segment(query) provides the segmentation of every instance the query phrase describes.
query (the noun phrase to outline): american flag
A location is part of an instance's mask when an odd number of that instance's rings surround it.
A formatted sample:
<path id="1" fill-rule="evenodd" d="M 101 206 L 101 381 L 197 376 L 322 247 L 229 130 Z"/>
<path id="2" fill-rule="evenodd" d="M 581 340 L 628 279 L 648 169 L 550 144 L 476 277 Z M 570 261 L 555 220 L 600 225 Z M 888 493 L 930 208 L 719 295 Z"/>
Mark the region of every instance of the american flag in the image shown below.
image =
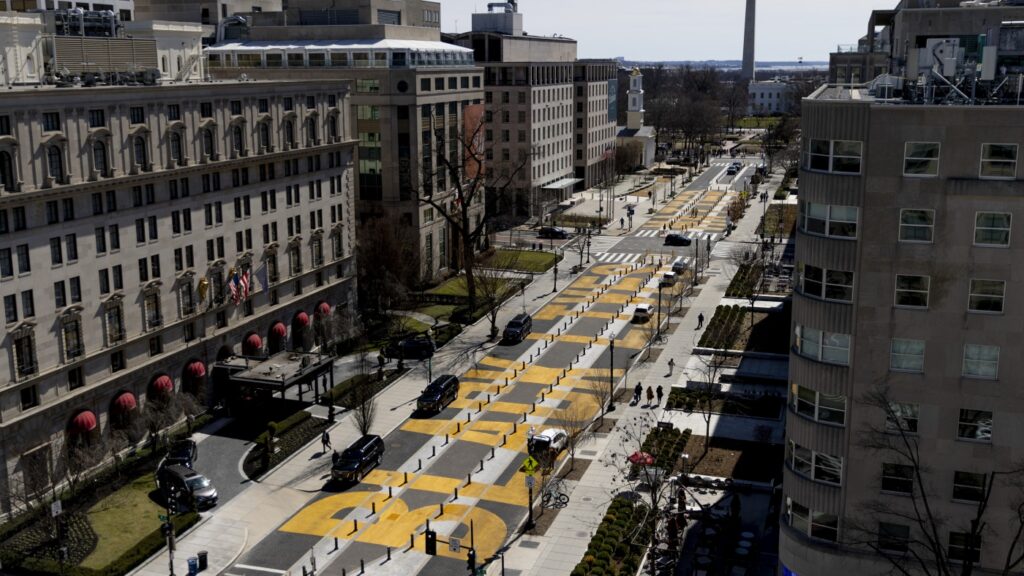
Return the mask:
<path id="1" fill-rule="evenodd" d="M 247 269 L 241 274 L 240 281 L 241 299 L 247 299 L 250 294 L 250 290 L 251 282 L 250 273 L 248 269 Z"/>
<path id="2" fill-rule="evenodd" d="M 229 284 L 229 289 L 231 293 L 232 300 L 235 305 L 239 305 L 241 301 L 247 299 L 250 293 L 250 274 L 247 269 L 240 274 L 236 271 L 233 275 Z"/>
<path id="3" fill-rule="evenodd" d="M 230 292 L 233 303 L 237 306 L 240 302 L 239 293 L 239 276 L 237 271 L 232 270 L 231 277 L 228 283 L 228 287 Z"/>

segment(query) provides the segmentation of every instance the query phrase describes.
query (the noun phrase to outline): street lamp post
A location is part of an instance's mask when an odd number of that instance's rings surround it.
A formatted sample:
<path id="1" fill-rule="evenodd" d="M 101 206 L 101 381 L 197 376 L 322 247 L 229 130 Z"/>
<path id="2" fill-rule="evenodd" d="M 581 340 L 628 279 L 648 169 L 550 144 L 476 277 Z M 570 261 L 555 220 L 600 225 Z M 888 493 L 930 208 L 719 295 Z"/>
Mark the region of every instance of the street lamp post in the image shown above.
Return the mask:
<path id="1" fill-rule="evenodd" d="M 658 293 L 658 307 L 657 318 L 656 335 L 656 339 L 660 341 L 661 333 L 661 325 L 662 303 L 662 292 L 663 288 L 659 280 Z"/>
<path id="2" fill-rule="evenodd" d="M 609 388 L 610 393 L 609 398 L 609 404 L 607 408 L 607 412 L 615 411 L 615 402 L 614 398 L 615 388 L 614 363 L 615 337 L 616 338 L 615 332 L 609 335 L 610 349 L 610 365 Z"/>
<path id="3" fill-rule="evenodd" d="M 591 236 L 592 231 L 589 227 L 587 230 L 586 242 L 586 246 L 587 264 L 590 264 L 590 258 Z"/>

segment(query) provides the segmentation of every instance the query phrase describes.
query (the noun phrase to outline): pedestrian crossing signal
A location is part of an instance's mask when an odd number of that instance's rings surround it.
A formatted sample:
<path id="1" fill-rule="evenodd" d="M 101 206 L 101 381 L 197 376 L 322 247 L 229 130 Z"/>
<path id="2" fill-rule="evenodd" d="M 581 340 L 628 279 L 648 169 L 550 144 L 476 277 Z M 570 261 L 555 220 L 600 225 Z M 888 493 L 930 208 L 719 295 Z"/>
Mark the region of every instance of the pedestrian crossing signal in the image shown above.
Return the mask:
<path id="1" fill-rule="evenodd" d="M 437 540 L 436 531 L 428 530 L 424 532 L 425 538 L 425 551 L 428 555 L 432 555 L 432 556 L 437 554 Z"/>

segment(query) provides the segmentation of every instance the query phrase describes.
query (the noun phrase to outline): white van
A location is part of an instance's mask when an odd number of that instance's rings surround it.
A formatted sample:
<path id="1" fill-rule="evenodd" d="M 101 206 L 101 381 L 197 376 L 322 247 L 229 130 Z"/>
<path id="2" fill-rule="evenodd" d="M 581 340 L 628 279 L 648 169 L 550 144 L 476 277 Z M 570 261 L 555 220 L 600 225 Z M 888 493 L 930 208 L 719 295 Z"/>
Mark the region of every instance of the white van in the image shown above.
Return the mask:
<path id="1" fill-rule="evenodd" d="M 666 272 L 663 276 L 659 282 L 659 288 L 665 288 L 674 286 L 676 282 L 677 278 L 676 273 L 672 272 Z"/>
<path id="2" fill-rule="evenodd" d="M 649 321 L 653 312 L 653 306 L 650 304 L 638 304 L 633 315 L 633 322 L 638 323 L 645 323 Z"/>

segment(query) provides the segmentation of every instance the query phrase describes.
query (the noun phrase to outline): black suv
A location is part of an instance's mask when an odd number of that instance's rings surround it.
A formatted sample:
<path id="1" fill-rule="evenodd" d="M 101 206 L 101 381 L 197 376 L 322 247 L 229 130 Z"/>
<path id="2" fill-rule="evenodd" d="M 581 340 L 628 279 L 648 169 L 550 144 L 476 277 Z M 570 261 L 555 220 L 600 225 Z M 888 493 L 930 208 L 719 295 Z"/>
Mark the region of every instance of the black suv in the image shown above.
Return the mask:
<path id="1" fill-rule="evenodd" d="M 559 227 L 541 227 L 538 233 L 538 238 L 545 239 L 566 239 L 569 237 L 569 233 L 565 230 Z"/>
<path id="2" fill-rule="evenodd" d="M 435 344 L 432 338 L 425 336 L 417 336 L 406 338 L 388 345 L 384 351 L 385 356 L 392 358 L 399 358 L 409 360 L 424 360 L 433 356 L 435 351 Z"/>
<path id="3" fill-rule="evenodd" d="M 379 435 L 364 435 L 340 454 L 334 453 L 331 475 L 333 480 L 345 482 L 359 482 L 368 472 L 381 463 L 385 448 L 383 441 Z"/>
<path id="4" fill-rule="evenodd" d="M 525 339 L 528 334 L 532 331 L 532 318 L 527 314 L 518 314 L 506 324 L 503 334 L 503 339 L 510 342 L 520 342 Z"/>
<path id="5" fill-rule="evenodd" d="M 424 412 L 439 412 L 445 407 L 457 398 L 460 384 L 458 379 L 455 375 L 446 374 L 438 377 L 431 382 L 422 392 L 417 401 L 417 410 Z"/>

